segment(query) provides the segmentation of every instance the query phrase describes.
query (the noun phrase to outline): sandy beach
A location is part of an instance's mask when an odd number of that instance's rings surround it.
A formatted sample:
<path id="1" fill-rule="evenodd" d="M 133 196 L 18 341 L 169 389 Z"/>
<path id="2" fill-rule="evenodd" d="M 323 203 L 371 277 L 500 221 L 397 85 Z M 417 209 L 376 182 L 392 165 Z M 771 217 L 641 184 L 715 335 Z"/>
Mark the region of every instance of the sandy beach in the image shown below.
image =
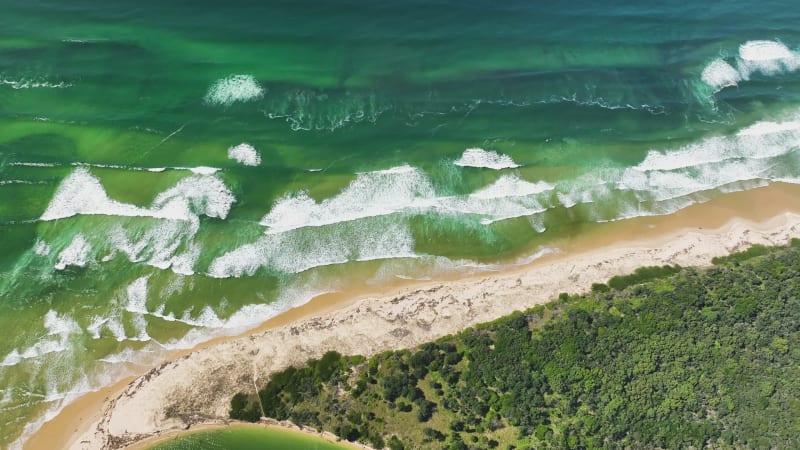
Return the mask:
<path id="1" fill-rule="evenodd" d="M 560 251 L 525 265 L 508 265 L 504 270 L 457 280 L 439 280 L 418 284 L 386 287 L 382 292 L 353 292 L 319 298 L 272 319 L 243 337 L 215 339 L 191 351 L 172 355 L 170 360 L 137 377 L 132 377 L 78 399 L 45 425 L 25 443 L 25 449 L 64 448 L 84 450 L 122 448 L 142 440 L 208 424 L 224 424 L 231 396 L 240 391 L 253 391 L 264 385 L 272 372 L 317 357 L 329 350 L 368 356 L 385 350 L 409 347 L 552 300 L 562 292 L 585 292 L 592 284 L 646 265 L 679 264 L 683 266 L 709 265 L 711 258 L 745 249 L 753 244 L 784 245 L 793 237 L 800 237 L 800 186 L 777 184 L 763 188 L 726 195 L 707 203 L 689 207 L 673 215 L 635 219 L 596 226 L 567 241 L 556 243 Z"/>

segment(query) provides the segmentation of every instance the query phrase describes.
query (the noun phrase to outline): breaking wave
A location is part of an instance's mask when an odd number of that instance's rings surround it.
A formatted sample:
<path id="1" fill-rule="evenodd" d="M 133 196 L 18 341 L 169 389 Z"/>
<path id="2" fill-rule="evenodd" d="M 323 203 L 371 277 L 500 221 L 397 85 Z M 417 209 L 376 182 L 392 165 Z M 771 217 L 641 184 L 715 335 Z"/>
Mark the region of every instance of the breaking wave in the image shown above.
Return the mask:
<path id="1" fill-rule="evenodd" d="M 252 75 L 234 75 L 218 80 L 210 87 L 204 98 L 205 102 L 212 105 L 229 106 L 237 102 L 245 102 L 254 100 L 263 97 L 264 93 L 264 89 Z"/>
<path id="2" fill-rule="evenodd" d="M 198 215 L 202 214 L 212 217 L 225 218 L 235 200 L 233 195 L 221 179 L 207 174 L 195 175 L 182 179 L 172 188 L 158 195 L 149 209 L 116 201 L 110 198 L 98 179 L 86 167 L 78 167 L 75 171 L 62 181 L 40 220 L 47 221 L 70 217 L 77 215 L 105 215 L 139 217 L 148 217 L 177 220 L 196 220 Z"/>
<path id="3" fill-rule="evenodd" d="M 251 144 L 243 143 L 229 148 L 227 154 L 228 158 L 236 161 L 244 165 L 251 166 L 258 166 L 261 162 L 261 158 L 256 149 Z"/>
<path id="4" fill-rule="evenodd" d="M 784 44 L 778 41 L 760 40 L 746 42 L 739 47 L 737 56 L 733 58 L 722 58 L 716 59 L 707 65 L 702 72 L 701 77 L 702 81 L 713 88 L 717 92 L 728 87 L 737 86 L 740 82 L 749 80 L 753 74 L 761 74 L 767 76 L 773 76 L 795 71 L 800 67 L 800 53 L 790 49 Z"/>
<path id="5" fill-rule="evenodd" d="M 454 165 L 465 167 L 487 168 L 496 170 L 520 167 L 514 162 L 510 156 L 501 154 L 494 151 L 489 151 L 479 148 L 471 148 L 464 151 L 460 158 L 454 161 Z"/>

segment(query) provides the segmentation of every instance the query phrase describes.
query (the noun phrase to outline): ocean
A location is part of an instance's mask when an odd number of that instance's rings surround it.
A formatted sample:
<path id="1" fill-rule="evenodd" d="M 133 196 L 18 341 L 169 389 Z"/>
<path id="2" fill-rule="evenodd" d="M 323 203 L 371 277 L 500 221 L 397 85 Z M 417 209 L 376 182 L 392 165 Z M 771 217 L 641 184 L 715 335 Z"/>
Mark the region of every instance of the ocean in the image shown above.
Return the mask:
<path id="1" fill-rule="evenodd" d="M 600 223 L 674 212 L 728 193 L 800 178 L 800 8 L 788 1 L 658 2 L 581 1 L 558 4 L 523 1 L 398 0 L 391 2 L 322 1 L 97 1 L 3 0 L 0 18 L 0 398 L 0 447 L 18 447 L 25 437 L 77 396 L 159 362 L 169 351 L 190 348 L 214 336 L 238 334 L 295 305 L 322 294 L 469 274 L 530 261 Z"/>

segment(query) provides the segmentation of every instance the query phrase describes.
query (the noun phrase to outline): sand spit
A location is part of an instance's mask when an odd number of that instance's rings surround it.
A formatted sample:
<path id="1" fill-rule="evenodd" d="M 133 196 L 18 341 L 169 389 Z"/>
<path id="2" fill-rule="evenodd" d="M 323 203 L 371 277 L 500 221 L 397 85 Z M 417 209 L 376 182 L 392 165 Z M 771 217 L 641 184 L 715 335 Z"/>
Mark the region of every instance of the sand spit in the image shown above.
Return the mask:
<path id="1" fill-rule="evenodd" d="M 333 350 L 346 354 L 370 355 L 387 350 L 410 347 L 553 299 L 561 292 L 575 293 L 588 290 L 592 283 L 605 281 L 612 276 L 631 272 L 639 266 L 671 264 L 689 266 L 707 265 L 711 258 L 742 250 L 753 244 L 784 245 L 793 237 L 800 237 L 800 212 L 796 188 L 768 187 L 760 190 L 730 195 L 724 200 L 694 207 L 665 218 L 644 218 L 615 225 L 614 233 L 590 234 L 590 242 L 562 247 L 563 252 L 512 270 L 455 281 L 437 282 L 397 289 L 387 294 L 369 295 L 343 302 L 335 307 L 246 336 L 215 343 L 163 364 L 124 385 L 109 388 L 100 408 L 98 401 L 81 406 L 77 401 L 73 411 L 63 413 L 51 422 L 61 422 L 61 437 L 57 426 L 48 424 L 26 444 L 27 449 L 43 443 L 64 442 L 64 447 L 84 450 L 121 448 L 147 438 L 204 424 L 225 422 L 230 398 L 238 391 L 254 391 L 265 384 L 272 372 Z M 69 428 L 69 441 L 63 442 L 65 427 Z"/>

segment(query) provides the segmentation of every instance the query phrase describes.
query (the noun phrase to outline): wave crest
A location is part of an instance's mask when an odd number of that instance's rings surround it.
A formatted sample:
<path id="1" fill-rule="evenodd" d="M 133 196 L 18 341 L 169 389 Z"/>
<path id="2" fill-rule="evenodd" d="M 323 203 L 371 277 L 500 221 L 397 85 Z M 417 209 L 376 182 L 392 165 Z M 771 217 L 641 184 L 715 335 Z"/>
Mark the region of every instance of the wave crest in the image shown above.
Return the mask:
<path id="1" fill-rule="evenodd" d="M 261 162 L 261 158 L 256 149 L 251 145 L 247 143 L 243 143 L 238 145 L 230 147 L 227 152 L 228 158 L 248 166 L 258 166 Z"/>
<path id="2" fill-rule="evenodd" d="M 479 148 L 471 148 L 464 151 L 461 157 L 453 162 L 455 165 L 465 167 L 487 168 L 496 170 L 519 167 L 510 156 L 499 153 L 495 151 L 489 151 Z"/>
<path id="3" fill-rule="evenodd" d="M 741 82 L 749 80 L 753 74 L 759 73 L 766 76 L 774 76 L 798 70 L 800 66 L 800 52 L 793 51 L 780 41 L 756 40 L 747 42 L 739 46 L 738 53 L 735 59 L 735 66 L 721 58 L 716 59 L 709 63 L 703 70 L 701 76 L 702 81 L 717 92 L 729 87 L 736 86 Z"/>

